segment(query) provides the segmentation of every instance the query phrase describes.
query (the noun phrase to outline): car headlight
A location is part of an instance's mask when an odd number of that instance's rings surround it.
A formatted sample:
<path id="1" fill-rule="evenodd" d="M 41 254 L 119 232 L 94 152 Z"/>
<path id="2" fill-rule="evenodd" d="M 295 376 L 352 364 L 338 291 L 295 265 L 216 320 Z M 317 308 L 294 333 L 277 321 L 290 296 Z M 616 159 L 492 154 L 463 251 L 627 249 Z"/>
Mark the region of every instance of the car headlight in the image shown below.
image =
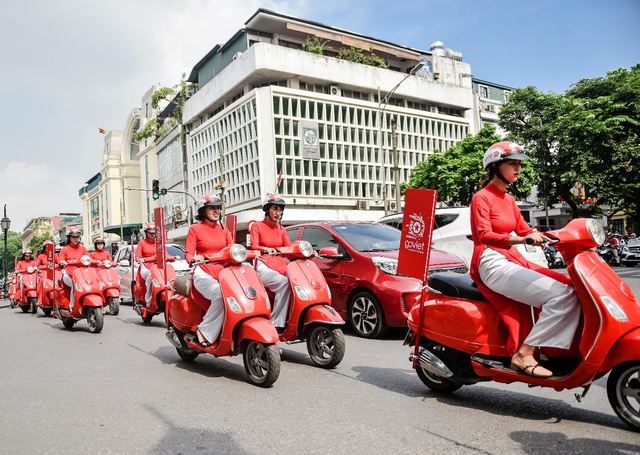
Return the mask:
<path id="1" fill-rule="evenodd" d="M 83 255 L 80 260 L 80 261 L 84 266 L 88 266 L 90 265 L 92 261 L 89 255 Z"/>
<path id="2" fill-rule="evenodd" d="M 309 241 L 300 241 L 299 245 L 300 253 L 306 257 L 310 257 L 313 253 L 313 248 Z"/>
<path id="3" fill-rule="evenodd" d="M 600 223 L 594 219 L 587 219 L 587 228 L 589 233 L 594 241 L 599 245 L 603 245 L 606 239 L 606 234 L 603 227 L 601 223 Z"/>
<path id="4" fill-rule="evenodd" d="M 233 260 L 238 263 L 241 263 L 245 261 L 247 257 L 247 251 L 245 247 L 239 244 L 234 244 L 230 249 L 230 255 Z"/>
<path id="5" fill-rule="evenodd" d="M 394 259 L 386 257 L 382 257 L 376 256 L 371 259 L 378 269 L 385 273 L 392 275 L 398 275 L 397 270 L 397 266 L 398 262 L 397 259 Z"/>

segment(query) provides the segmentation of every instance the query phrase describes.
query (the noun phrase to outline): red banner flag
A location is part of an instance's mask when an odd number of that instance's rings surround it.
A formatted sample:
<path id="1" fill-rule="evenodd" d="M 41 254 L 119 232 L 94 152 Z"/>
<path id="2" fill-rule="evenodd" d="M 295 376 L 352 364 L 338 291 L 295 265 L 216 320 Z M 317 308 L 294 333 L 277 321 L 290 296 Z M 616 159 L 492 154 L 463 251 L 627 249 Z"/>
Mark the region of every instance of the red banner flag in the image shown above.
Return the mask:
<path id="1" fill-rule="evenodd" d="M 102 134 L 106 134 L 107 130 L 103 129 L 104 128 L 99 128 L 99 132 Z"/>

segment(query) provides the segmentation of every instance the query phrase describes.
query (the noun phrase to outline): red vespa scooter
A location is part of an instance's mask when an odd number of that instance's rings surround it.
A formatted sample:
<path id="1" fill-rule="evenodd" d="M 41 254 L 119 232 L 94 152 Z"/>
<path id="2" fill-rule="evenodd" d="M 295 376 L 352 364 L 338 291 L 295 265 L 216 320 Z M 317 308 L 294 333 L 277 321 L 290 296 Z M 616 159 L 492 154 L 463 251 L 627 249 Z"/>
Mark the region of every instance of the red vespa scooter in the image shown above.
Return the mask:
<path id="1" fill-rule="evenodd" d="M 17 286 L 17 281 L 18 279 L 17 272 L 14 272 L 11 276 L 9 283 L 8 294 L 8 295 L 10 302 L 10 308 L 15 308 L 17 304 L 16 298 Z"/>
<path id="2" fill-rule="evenodd" d="M 87 254 L 80 258 L 67 261 L 67 265 L 73 265 L 78 266 L 70 276 L 75 289 L 73 310 L 69 312 L 70 300 L 70 288 L 61 284 L 56 286 L 56 295 L 54 303 L 55 317 L 61 320 L 66 329 L 71 329 L 80 319 L 87 319 L 90 332 L 95 333 L 100 333 L 104 324 L 104 302 L 100 287 L 100 279 L 96 270 L 99 261 L 91 259 Z"/>
<path id="3" fill-rule="evenodd" d="M 96 270 L 101 284 L 100 289 L 103 295 L 103 301 L 108 308 L 111 315 L 119 315 L 120 297 L 120 279 L 116 271 L 112 266 L 112 262 L 108 260 L 104 260 L 99 263 Z"/>
<path id="4" fill-rule="evenodd" d="M 345 338 L 340 326 L 345 324 L 341 317 L 331 306 L 331 293 L 323 275 L 315 263 L 308 259 L 315 253 L 309 241 L 296 241 L 292 245 L 276 248 L 279 254 L 290 261 L 285 269 L 291 288 L 291 299 L 286 327 L 280 335 L 280 341 L 290 344 L 306 341 L 309 355 L 312 361 L 317 365 L 324 368 L 333 368 L 341 362 L 345 353 Z M 323 254 L 333 254 L 337 255 L 337 251 L 331 252 L 322 250 Z"/>
<path id="5" fill-rule="evenodd" d="M 54 305 L 56 290 L 54 283 L 62 278 L 61 270 L 55 268 L 54 260 L 57 263 L 57 258 L 55 255 L 55 246 L 52 244 L 46 246 L 47 262 L 46 266 L 40 266 L 39 274 L 38 293 L 38 305 L 46 316 L 50 316 L 52 313 Z"/>
<path id="6" fill-rule="evenodd" d="M 576 334 L 575 347 L 568 351 L 543 348 L 540 363 L 554 372 L 554 376 L 547 378 L 534 377 L 509 369 L 511 358 L 506 348 L 508 335 L 506 328 L 494 307 L 482 296 L 468 275 L 434 274 L 429 277 L 428 290 L 423 305 L 414 305 L 408 320 L 409 331 L 404 344 L 419 345 L 410 357 L 422 382 L 433 391 L 449 394 L 464 385 L 491 380 L 502 383 L 522 382 L 534 386 L 549 387 L 558 391 L 580 387 L 585 390 L 575 398 L 580 402 L 594 381 L 609 373 L 607 388 L 608 399 L 616 414 L 635 431 L 640 431 L 640 305 L 628 285 L 592 249 L 602 244 L 606 237 L 602 226 L 594 219 L 574 219 L 563 229 L 545 232 L 545 235 L 554 239 L 554 246 L 566 260 L 568 273 L 578 294 L 583 312 L 583 323 Z"/>
<path id="7" fill-rule="evenodd" d="M 150 324 L 154 316 L 165 312 L 167 299 L 167 292 L 168 287 L 165 283 L 164 275 L 155 261 L 148 260 L 144 263 L 149 264 L 153 287 L 151 300 L 148 308 L 145 301 L 146 288 L 145 281 L 140 274 L 141 265 L 137 266 L 136 279 L 132 281 L 132 292 L 133 308 L 141 317 L 145 324 Z M 166 263 L 167 281 L 176 279 L 176 275 L 175 271 L 169 263 Z"/>
<path id="8" fill-rule="evenodd" d="M 34 315 L 37 311 L 38 305 L 38 296 L 37 292 L 39 279 L 38 268 L 34 266 L 29 266 L 27 270 L 21 273 L 18 279 L 18 288 L 16 300 L 16 305 L 25 313 L 30 312 Z"/>
<path id="9" fill-rule="evenodd" d="M 167 338 L 175 346 L 180 357 L 185 360 L 193 360 L 201 353 L 208 353 L 217 357 L 243 354 L 244 367 L 252 383 L 264 387 L 270 386 L 277 380 L 280 370 L 280 357 L 277 345 L 278 341 L 278 333 L 269 318 L 270 307 L 266 291 L 253 267 L 242 264 L 248 259 L 254 259 L 259 253 L 247 250 L 243 245 L 235 244 L 226 247 L 216 254 L 206 255 L 205 260 L 226 265 L 218 276 L 225 307 L 225 318 L 220 337 L 209 347 L 200 346 L 195 333 L 198 324 L 202 321 L 208 302 L 201 301 L 201 297 L 191 291 L 191 277 L 187 275 L 180 276 L 170 283 L 167 311 Z"/>

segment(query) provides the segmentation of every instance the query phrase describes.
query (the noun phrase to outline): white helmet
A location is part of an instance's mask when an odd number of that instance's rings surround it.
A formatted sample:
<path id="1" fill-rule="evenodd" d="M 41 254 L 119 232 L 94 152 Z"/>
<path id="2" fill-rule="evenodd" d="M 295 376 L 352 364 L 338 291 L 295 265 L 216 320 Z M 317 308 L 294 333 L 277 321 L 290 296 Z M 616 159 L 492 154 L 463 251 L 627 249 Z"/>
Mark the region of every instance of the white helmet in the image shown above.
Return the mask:
<path id="1" fill-rule="evenodd" d="M 530 160 L 530 157 L 523 152 L 524 148 L 516 143 L 508 141 L 495 143 L 485 152 L 483 160 L 483 168 L 487 169 L 490 164 L 507 160 Z"/>

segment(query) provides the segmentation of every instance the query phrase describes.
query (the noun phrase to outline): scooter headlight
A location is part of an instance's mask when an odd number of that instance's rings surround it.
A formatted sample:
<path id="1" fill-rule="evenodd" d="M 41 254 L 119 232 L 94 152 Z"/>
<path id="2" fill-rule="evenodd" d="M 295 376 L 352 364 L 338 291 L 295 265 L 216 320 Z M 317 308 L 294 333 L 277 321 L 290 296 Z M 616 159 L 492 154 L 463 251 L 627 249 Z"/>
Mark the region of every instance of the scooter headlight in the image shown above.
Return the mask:
<path id="1" fill-rule="evenodd" d="M 245 247 L 239 244 L 234 244 L 230 249 L 230 255 L 233 260 L 238 263 L 241 263 L 245 261 L 247 257 L 247 251 Z"/>
<path id="2" fill-rule="evenodd" d="M 36 268 L 32 266 L 31 266 L 27 268 L 27 272 L 30 273 L 32 273 L 36 271 Z"/>
<path id="3" fill-rule="evenodd" d="M 589 233 L 592 238 L 598 245 L 602 245 L 606 239 L 606 234 L 603 227 L 599 222 L 594 219 L 587 219 L 587 228 Z"/>
<path id="4" fill-rule="evenodd" d="M 112 265 L 111 261 L 107 260 L 106 260 L 102 262 L 103 266 L 106 268 L 110 268 Z"/>
<path id="5" fill-rule="evenodd" d="M 80 261 L 84 266 L 88 266 L 90 265 L 92 261 L 89 255 L 83 255 L 80 260 Z"/>
<path id="6" fill-rule="evenodd" d="M 301 254 L 308 258 L 309 257 L 313 254 L 313 248 L 309 241 L 302 241 L 299 243 L 299 247 Z"/>

